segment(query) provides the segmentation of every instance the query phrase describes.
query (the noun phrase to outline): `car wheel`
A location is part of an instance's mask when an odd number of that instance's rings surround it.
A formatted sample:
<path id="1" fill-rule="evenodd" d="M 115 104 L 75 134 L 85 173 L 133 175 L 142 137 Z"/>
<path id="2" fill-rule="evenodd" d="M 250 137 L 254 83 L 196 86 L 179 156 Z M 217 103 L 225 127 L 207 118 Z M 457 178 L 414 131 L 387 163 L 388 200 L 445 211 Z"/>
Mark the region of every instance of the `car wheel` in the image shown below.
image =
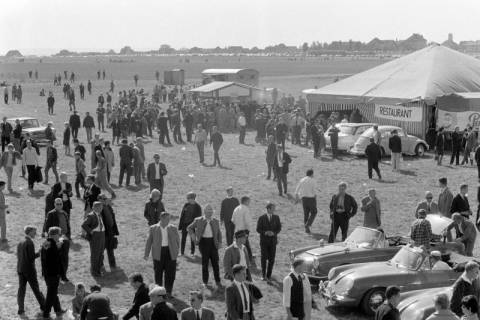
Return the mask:
<path id="1" fill-rule="evenodd" d="M 369 316 L 373 316 L 378 308 L 385 300 L 385 288 L 373 288 L 366 293 L 362 300 L 361 305 L 362 311 Z"/>
<path id="2" fill-rule="evenodd" d="M 420 157 L 423 157 L 425 154 L 425 146 L 422 144 L 418 144 L 415 149 L 415 154 Z"/>

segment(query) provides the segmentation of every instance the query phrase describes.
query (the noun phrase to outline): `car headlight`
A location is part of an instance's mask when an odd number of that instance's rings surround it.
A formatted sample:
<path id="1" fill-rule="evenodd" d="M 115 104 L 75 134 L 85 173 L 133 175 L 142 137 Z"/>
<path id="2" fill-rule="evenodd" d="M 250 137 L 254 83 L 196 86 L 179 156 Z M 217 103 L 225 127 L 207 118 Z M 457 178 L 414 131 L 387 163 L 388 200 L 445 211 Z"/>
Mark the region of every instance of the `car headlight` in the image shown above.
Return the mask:
<path id="1" fill-rule="evenodd" d="M 328 280 L 332 280 L 334 273 L 333 267 L 332 270 L 331 268 L 327 276 Z"/>
<path id="2" fill-rule="evenodd" d="M 352 289 L 354 284 L 354 280 L 352 278 L 348 277 L 346 277 L 338 282 L 335 286 L 335 290 L 337 295 L 346 295 Z"/>
<path id="3" fill-rule="evenodd" d="M 314 269 L 317 269 L 319 267 L 320 263 L 318 259 L 314 259 L 312 264 Z"/>

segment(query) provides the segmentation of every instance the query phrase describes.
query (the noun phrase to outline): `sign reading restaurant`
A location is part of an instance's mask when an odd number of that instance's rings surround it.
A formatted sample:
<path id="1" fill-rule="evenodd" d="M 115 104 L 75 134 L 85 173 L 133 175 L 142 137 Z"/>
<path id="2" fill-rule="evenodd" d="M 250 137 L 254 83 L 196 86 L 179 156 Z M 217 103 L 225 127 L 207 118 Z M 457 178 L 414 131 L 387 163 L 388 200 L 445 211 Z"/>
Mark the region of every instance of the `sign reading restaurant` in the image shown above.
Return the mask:
<path id="1" fill-rule="evenodd" d="M 398 105 L 381 105 L 375 104 L 375 117 L 399 121 L 413 121 L 417 122 L 422 121 L 422 108 L 418 107 L 419 106 L 413 107 L 409 107 Z"/>

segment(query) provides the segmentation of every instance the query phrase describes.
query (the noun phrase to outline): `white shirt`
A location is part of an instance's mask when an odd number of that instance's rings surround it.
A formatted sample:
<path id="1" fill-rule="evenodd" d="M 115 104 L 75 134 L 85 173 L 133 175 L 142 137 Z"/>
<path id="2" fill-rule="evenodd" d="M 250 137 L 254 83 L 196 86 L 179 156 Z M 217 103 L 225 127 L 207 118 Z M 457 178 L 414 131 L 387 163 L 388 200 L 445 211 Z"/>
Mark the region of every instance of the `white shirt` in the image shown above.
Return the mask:
<path id="1" fill-rule="evenodd" d="M 62 199 L 64 202 L 68 201 L 68 197 L 67 194 L 62 191 L 66 191 L 66 183 L 61 182 L 62 198 Z"/>
<path id="2" fill-rule="evenodd" d="M 246 126 L 246 120 L 244 116 L 239 116 L 238 120 L 238 124 L 241 126 Z"/>
<path id="3" fill-rule="evenodd" d="M 213 238 L 213 233 L 211 223 L 211 218 L 210 220 L 206 220 L 207 222 L 207 224 L 204 231 L 202 238 Z"/>
<path id="4" fill-rule="evenodd" d="M 290 308 L 291 296 L 291 288 L 293 284 L 293 280 L 291 278 L 289 273 L 284 279 L 283 282 L 283 306 L 286 308 Z M 304 303 L 307 303 L 311 301 L 311 288 L 310 283 L 307 277 L 303 274 L 302 273 L 302 278 Z M 296 274 L 298 273 L 292 271 L 293 275 L 298 279 L 299 274 Z"/>
<path id="5" fill-rule="evenodd" d="M 250 297 L 248 289 L 243 282 L 238 282 L 237 280 L 233 280 L 236 285 L 239 291 L 241 298 L 243 306 L 243 313 L 247 313 L 250 312 Z M 242 292 L 242 288 L 243 286 L 243 290 Z"/>
<path id="6" fill-rule="evenodd" d="M 432 270 L 451 270 L 450 266 L 446 263 L 445 262 L 440 260 L 439 262 L 438 260 L 432 268 Z"/>
<path id="7" fill-rule="evenodd" d="M 197 314 L 198 312 L 199 318 L 200 320 L 202 317 L 202 308 L 198 309 L 193 309 L 195 313 L 195 318 Z"/>
<path id="8" fill-rule="evenodd" d="M 235 208 L 232 215 L 231 222 L 234 223 L 235 227 L 235 231 L 244 230 L 250 230 L 250 227 L 252 223 L 252 220 L 249 208 L 245 205 L 241 204 Z"/>
<path id="9" fill-rule="evenodd" d="M 307 176 L 303 178 L 302 178 L 298 184 L 296 190 L 295 189 L 295 194 L 299 196 L 301 198 L 305 197 L 310 198 L 314 198 L 316 195 L 316 183 L 314 179 L 311 177 Z"/>
<path id="10" fill-rule="evenodd" d="M 97 226 L 91 231 L 93 232 L 100 232 L 104 231 L 104 228 L 102 219 L 100 213 L 93 211 L 93 213 L 97 216 L 98 222 Z"/>
<path id="11" fill-rule="evenodd" d="M 283 151 L 279 153 L 277 153 L 278 167 L 281 168 L 283 167 Z"/>
<path id="12" fill-rule="evenodd" d="M 167 247 L 169 246 L 168 235 L 168 229 L 167 231 L 168 224 L 164 229 L 160 224 L 162 239 L 162 247 Z"/>
<path id="13" fill-rule="evenodd" d="M 233 245 L 234 247 L 239 249 L 240 253 L 240 260 L 239 264 L 247 268 L 248 268 L 246 260 L 244 248 L 245 248 L 244 245 L 238 246 L 235 240 L 233 243 Z"/>
<path id="14" fill-rule="evenodd" d="M 161 179 L 160 170 L 160 163 L 154 163 L 155 167 L 155 178 L 156 180 L 160 180 Z"/>
<path id="15" fill-rule="evenodd" d="M 25 165 L 38 165 L 38 160 L 37 156 L 36 151 L 33 147 L 30 149 L 28 147 L 23 149 L 23 161 Z"/>

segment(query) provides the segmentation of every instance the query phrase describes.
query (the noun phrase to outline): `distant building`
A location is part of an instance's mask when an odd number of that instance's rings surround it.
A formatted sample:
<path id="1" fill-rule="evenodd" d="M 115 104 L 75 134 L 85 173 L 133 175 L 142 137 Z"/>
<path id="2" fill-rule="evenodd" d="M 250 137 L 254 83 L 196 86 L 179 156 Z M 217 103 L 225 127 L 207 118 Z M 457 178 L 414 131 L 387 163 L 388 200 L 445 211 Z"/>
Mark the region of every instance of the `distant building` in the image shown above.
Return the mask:
<path id="1" fill-rule="evenodd" d="M 448 47 L 452 49 L 457 50 L 459 49 L 459 45 L 458 44 L 454 42 L 453 38 L 453 34 L 451 33 L 448 34 L 448 39 L 442 43 L 442 45 Z"/>
<path id="2" fill-rule="evenodd" d="M 10 58 L 20 58 L 24 56 L 19 52 L 21 51 L 15 50 L 10 50 L 6 53 L 5 57 Z"/>
<path id="3" fill-rule="evenodd" d="M 214 81 L 233 82 L 240 83 L 252 86 L 258 86 L 259 82 L 259 72 L 254 69 L 205 69 L 202 73 L 203 84 L 207 84 Z"/>
<path id="4" fill-rule="evenodd" d="M 475 40 L 477 41 L 461 41 L 459 44 L 459 50 L 460 50 L 466 53 L 476 53 L 480 52 L 480 40 Z"/>
<path id="5" fill-rule="evenodd" d="M 426 47 L 427 45 L 427 41 L 422 35 L 414 33 L 410 37 L 405 40 L 399 42 L 398 46 L 401 51 L 416 51 Z"/>
<path id="6" fill-rule="evenodd" d="M 381 52 L 393 52 L 397 50 L 398 50 L 396 41 L 394 40 L 380 40 L 380 39 L 376 37 L 366 44 L 366 49 L 370 51 Z"/>

